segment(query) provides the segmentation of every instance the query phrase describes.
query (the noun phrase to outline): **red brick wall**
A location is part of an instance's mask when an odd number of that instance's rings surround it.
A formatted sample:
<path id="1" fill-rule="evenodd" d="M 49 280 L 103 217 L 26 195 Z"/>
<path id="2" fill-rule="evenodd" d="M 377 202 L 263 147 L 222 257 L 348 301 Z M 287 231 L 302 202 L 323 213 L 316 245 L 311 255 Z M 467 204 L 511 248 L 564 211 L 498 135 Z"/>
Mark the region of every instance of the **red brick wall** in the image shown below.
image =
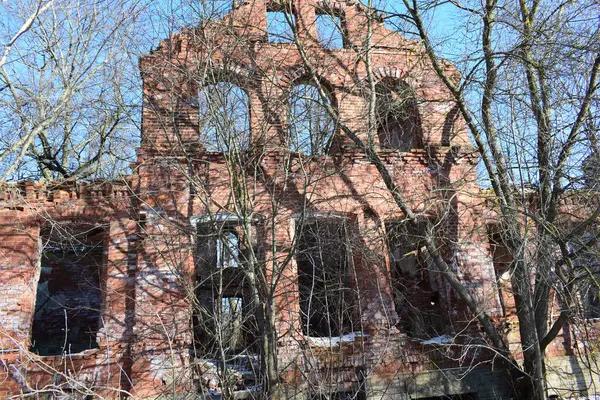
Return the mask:
<path id="1" fill-rule="evenodd" d="M 194 283 L 195 230 L 189 219 L 209 213 L 239 211 L 240 191 L 234 190 L 241 181 L 245 186 L 242 196 L 254 215 L 263 217 L 257 243 L 261 245 L 267 279 L 273 286 L 281 365 L 299 362 L 299 350 L 306 345 L 298 325 L 297 271 L 294 259 L 287 258 L 293 243 L 295 214 L 305 211 L 341 214 L 354 218 L 361 239 L 354 248 L 356 287 L 361 295 L 357 328 L 372 335 L 349 345 L 342 360 L 331 363 L 319 348 L 311 362 L 341 371 L 376 364 L 374 381 L 392 380 L 398 374 L 459 365 L 399 331 L 390 282 L 390 264 L 384 238 L 386 221 L 402 218 L 377 170 L 341 132 L 336 132 L 338 144 L 327 156 L 307 157 L 285 149 L 287 90 L 307 73 L 295 45 L 266 43 L 265 3 L 257 0 L 243 3 L 222 20 L 185 31 L 161 42 L 158 49 L 140 60 L 144 89 L 142 141 L 133 175 L 122 182 L 66 183 L 58 187 L 26 183 L 0 188 L 0 350 L 5 369 L 0 368 L 0 396 L 50 382 L 51 376 L 38 366 L 41 360 L 62 369 L 67 361 L 73 365 L 70 373 L 92 387 L 116 387 L 143 398 L 173 388 L 186 389 L 192 382 L 189 351 L 192 342 L 190 291 Z M 419 42 L 403 39 L 376 20 L 373 27 L 372 69 L 376 80 L 395 77 L 410 86 L 417 95 L 422 145 L 410 151 L 380 150 L 380 156 L 411 208 L 438 222 L 444 256 L 493 316 L 500 313 L 486 219 L 477 184 L 475 168 L 478 158 L 470 146 L 463 119 L 457 117 L 454 103 L 428 63 Z M 102 322 L 97 338 L 100 347 L 69 358 L 40 358 L 27 351 L 39 271 L 39 229 L 48 222 L 100 224 L 105 228 L 101 310 Z M 225 155 L 206 152 L 198 141 L 198 111 L 186 101 L 195 96 L 204 72 L 215 69 L 244 88 L 249 96 L 253 150 L 243 155 L 242 163 L 232 168 Z M 299 36 L 320 79 L 330 88 L 341 120 L 363 140 L 367 138 L 367 72 L 354 49 L 326 50 L 315 43 L 314 1 L 297 1 Z M 345 12 L 350 44 L 360 47 L 365 36 L 365 6 L 348 1 L 334 4 Z M 468 325 L 471 318 L 450 289 L 437 277 L 440 294 L 440 311 L 455 318 L 456 327 Z M 428 292 L 414 302 L 430 303 Z M 108 397 L 118 397 L 117 391 L 104 390 Z M 446 69 L 459 78 L 452 65 Z"/>

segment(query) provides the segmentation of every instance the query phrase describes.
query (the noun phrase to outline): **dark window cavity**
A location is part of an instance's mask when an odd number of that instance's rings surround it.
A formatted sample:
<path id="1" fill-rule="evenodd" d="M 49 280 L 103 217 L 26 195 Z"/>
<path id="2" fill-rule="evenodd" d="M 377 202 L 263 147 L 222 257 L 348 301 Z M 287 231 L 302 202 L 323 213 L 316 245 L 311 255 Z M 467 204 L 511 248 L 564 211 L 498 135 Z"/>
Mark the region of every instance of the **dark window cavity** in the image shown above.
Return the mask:
<path id="1" fill-rule="evenodd" d="M 42 245 L 41 272 L 37 290 L 35 311 L 32 329 L 32 351 L 42 355 L 71 354 L 98 347 L 97 336 L 100 325 L 100 307 L 101 301 L 100 278 L 103 267 L 103 248 L 104 230 L 95 228 L 74 230 L 67 227 L 56 225 L 51 228 L 43 231 L 41 237 Z"/>
<path id="2" fill-rule="evenodd" d="M 247 242 L 253 240 L 255 228 L 251 228 L 252 232 L 249 238 L 245 233 L 243 228 L 237 219 L 226 221 L 214 221 L 199 223 L 197 227 L 197 245 L 196 260 L 197 268 L 204 274 L 210 275 L 221 270 L 238 270 L 248 262 L 247 258 L 248 252 L 252 250 L 248 248 Z M 239 273 L 239 271 L 230 273 Z"/>
<path id="3" fill-rule="evenodd" d="M 433 262 L 426 251 L 421 230 L 407 227 L 404 222 L 386 222 L 386 228 L 390 262 L 393 294 L 396 310 L 400 318 L 400 328 L 412 337 L 425 338 L 441 335 L 444 330 L 443 322 L 440 316 L 440 301 Z"/>
<path id="4" fill-rule="evenodd" d="M 376 106 L 377 132 L 379 139 L 381 148 L 397 149 L 401 151 L 408 151 L 417 146 L 417 139 L 419 135 L 420 127 L 419 118 L 415 92 L 406 85 L 391 79 L 384 79 L 376 85 Z"/>
<path id="5" fill-rule="evenodd" d="M 600 318 L 600 264 L 598 261 L 598 248 L 595 238 L 599 235 L 594 227 L 579 236 L 572 238 L 568 244 L 568 249 L 574 256 L 574 266 L 575 278 L 579 283 L 579 294 L 582 316 L 587 319 L 593 319 Z"/>
<path id="6" fill-rule="evenodd" d="M 307 221 L 298 228 L 297 256 L 298 276 L 302 330 L 305 335 L 317 337 L 335 337 L 352 331 L 352 320 L 354 296 L 351 286 L 351 271 L 352 257 L 348 222 L 340 218 L 320 218 Z"/>
<path id="7" fill-rule="evenodd" d="M 581 295 L 584 311 L 585 318 L 590 319 L 595 319 L 600 318 L 600 288 L 598 283 L 600 280 L 599 280 L 594 283 L 589 284 L 584 287 L 581 293 Z"/>
<path id="8" fill-rule="evenodd" d="M 236 225 L 225 225 L 218 229 L 202 228 L 198 233 L 198 260 L 203 269 L 207 271 L 213 271 L 216 269 L 239 268 L 243 261 L 243 255 L 241 251 L 240 235 Z"/>
<path id="9" fill-rule="evenodd" d="M 587 319 L 593 319 L 600 318 L 600 264 L 598 260 L 597 246 L 588 246 L 587 244 L 594 240 L 591 233 L 586 233 L 581 241 L 584 245 L 568 244 L 573 251 L 578 251 L 580 255 L 575 261 L 575 272 L 580 281 L 579 292 L 580 300 L 583 316 Z"/>
<path id="10" fill-rule="evenodd" d="M 323 155 L 327 153 L 332 141 L 335 129 L 335 124 L 328 111 L 328 107 L 332 107 L 332 103 L 329 97 L 322 99 L 317 88 L 309 84 L 300 84 L 293 87 L 290 93 L 288 118 L 290 141 L 290 150 L 297 152 L 301 152 L 307 155 Z"/>
<path id="11" fill-rule="evenodd" d="M 199 112 L 199 125 L 200 141 L 208 151 L 223 152 L 246 150 L 249 146 L 250 140 L 250 109 L 248 95 L 243 89 L 233 83 L 225 82 L 221 82 L 204 86 L 200 89 L 198 102 Z"/>

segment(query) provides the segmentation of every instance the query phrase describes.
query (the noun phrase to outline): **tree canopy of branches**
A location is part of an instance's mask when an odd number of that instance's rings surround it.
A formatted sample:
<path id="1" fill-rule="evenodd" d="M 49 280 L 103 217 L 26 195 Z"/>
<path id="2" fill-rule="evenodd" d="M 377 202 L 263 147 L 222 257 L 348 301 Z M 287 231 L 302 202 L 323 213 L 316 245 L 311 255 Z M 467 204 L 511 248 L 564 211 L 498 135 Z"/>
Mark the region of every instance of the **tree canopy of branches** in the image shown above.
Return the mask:
<path id="1" fill-rule="evenodd" d="M 0 117 L 2 132 L 0 139 L 0 180 L 39 179 L 51 180 L 95 176 L 108 176 L 123 169 L 122 165 L 130 156 L 134 143 L 131 139 L 135 130 L 135 111 L 132 106 L 136 85 L 133 79 L 137 74 L 128 50 L 136 20 L 143 8 L 141 1 L 94 1 L 28 0 L 15 2 L 3 2 L 0 7 L 3 53 L 0 65 Z"/>
<path id="2" fill-rule="evenodd" d="M 597 196 L 588 175 L 588 191 L 582 187 L 585 179 L 583 161 L 597 158 L 598 88 L 598 71 L 600 67 L 600 39 L 595 2 L 577 1 L 514 1 L 488 0 L 481 2 L 404 0 L 401 6 L 389 13 L 390 23 L 421 40 L 429 60 L 457 103 L 482 159 L 483 181 L 491 186 L 500 216 L 500 237 L 512 256 L 510 268 L 517 309 L 524 361 L 523 369 L 530 380 L 526 398 L 545 399 L 544 362 L 545 349 L 567 322 L 572 322 L 577 310 L 577 295 L 583 276 L 597 284 L 597 269 L 583 273 L 577 261 L 583 253 L 591 251 L 596 242 Z M 566 224 L 558 216 L 565 197 L 574 193 L 588 200 L 591 211 L 576 224 Z M 553 289 L 560 293 L 562 311 L 556 320 L 549 319 L 549 306 Z M 456 28 L 450 35 L 430 29 L 442 15 L 453 21 Z M 458 82 L 444 72 L 442 57 L 448 58 L 458 66 L 462 75 Z M 500 353 L 511 358 L 506 344 L 492 340 Z M 487 328 L 485 316 L 478 315 L 491 340 L 496 333 Z"/>

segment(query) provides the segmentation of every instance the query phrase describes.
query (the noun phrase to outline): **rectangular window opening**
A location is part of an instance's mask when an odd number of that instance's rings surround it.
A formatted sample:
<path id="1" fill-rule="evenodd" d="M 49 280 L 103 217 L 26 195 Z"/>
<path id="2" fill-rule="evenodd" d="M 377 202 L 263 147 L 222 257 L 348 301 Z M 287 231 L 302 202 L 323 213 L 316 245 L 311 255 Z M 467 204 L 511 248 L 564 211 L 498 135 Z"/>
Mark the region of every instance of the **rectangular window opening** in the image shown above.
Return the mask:
<path id="1" fill-rule="evenodd" d="M 36 294 L 36 302 L 31 335 L 31 351 L 43 356 L 77 353 L 98 347 L 97 334 L 100 327 L 100 308 L 101 300 L 100 277 L 103 266 L 104 230 L 97 228 L 75 231 L 62 227 L 54 227 L 49 232 L 42 232 L 42 256 L 40 261 L 41 271 Z"/>
<path id="2" fill-rule="evenodd" d="M 298 277 L 301 319 L 303 333 L 308 336 L 319 337 L 335 337 L 352 332 L 352 325 L 354 294 L 350 285 L 351 279 L 350 273 L 352 258 L 346 221 L 336 218 L 324 218 L 309 221 L 300 226 L 296 259 L 298 268 Z"/>
<path id="3" fill-rule="evenodd" d="M 215 296 L 214 292 L 217 288 L 208 289 L 200 288 L 195 292 L 194 307 L 194 312 L 192 321 L 194 334 L 194 353 L 197 358 L 222 360 L 222 355 L 226 354 L 228 358 L 235 359 L 237 355 L 247 352 L 252 353 L 256 351 L 256 326 L 253 316 L 252 306 L 248 304 L 244 296 L 244 288 L 227 289 L 222 295 Z"/>
<path id="4" fill-rule="evenodd" d="M 577 255 L 573 261 L 575 275 L 581 279 L 579 286 L 579 296 L 580 310 L 584 319 L 591 319 L 595 320 L 600 318 L 600 287 L 597 285 L 600 280 L 600 264 L 598 260 L 598 245 L 594 239 L 597 235 L 596 227 L 593 227 L 589 230 L 587 230 L 578 237 L 573 237 L 567 244 L 569 251 Z"/>
<path id="5" fill-rule="evenodd" d="M 233 217 L 214 214 L 210 220 L 197 224 L 197 245 L 195 257 L 196 271 L 193 304 L 192 326 L 194 338 L 192 351 L 196 357 L 204 359 L 214 359 L 222 361 L 223 353 L 233 360 L 243 352 L 255 352 L 257 349 L 255 312 L 253 303 L 248 295 L 248 284 L 244 268 L 247 264 L 249 252 L 255 251 L 256 227 L 252 227 L 248 237 L 242 226 Z M 246 243 L 251 240 L 252 244 Z"/>
<path id="6" fill-rule="evenodd" d="M 196 262 L 196 272 L 207 276 L 216 270 L 227 269 L 231 268 L 236 269 L 243 266 L 247 255 L 245 250 L 243 230 L 237 225 L 226 224 L 218 227 L 212 225 L 198 228 L 197 237 Z"/>
<path id="7" fill-rule="evenodd" d="M 436 280 L 436 269 L 426 250 L 421 233 L 423 229 L 412 229 L 408 227 L 401 221 L 390 221 L 386 223 L 387 237 L 387 243 L 389 254 L 393 296 L 396 310 L 400 319 L 400 329 L 412 337 L 423 339 L 438 336 L 445 332 L 444 321 L 439 317 L 440 305 L 439 291 Z"/>
<path id="8" fill-rule="evenodd" d="M 317 9 L 315 19 L 317 31 L 318 41 L 324 48 L 331 49 L 338 49 L 347 48 L 347 33 L 345 19 L 341 11 L 337 10 L 323 9 Z"/>
<path id="9" fill-rule="evenodd" d="M 294 32 L 296 24 L 295 15 L 282 8 L 275 9 L 267 9 L 267 29 L 268 41 L 271 43 L 292 43 L 294 39 Z"/>
<path id="10" fill-rule="evenodd" d="M 584 310 L 584 314 L 586 319 L 600 319 L 600 288 L 593 283 L 582 289 L 581 296 Z"/>

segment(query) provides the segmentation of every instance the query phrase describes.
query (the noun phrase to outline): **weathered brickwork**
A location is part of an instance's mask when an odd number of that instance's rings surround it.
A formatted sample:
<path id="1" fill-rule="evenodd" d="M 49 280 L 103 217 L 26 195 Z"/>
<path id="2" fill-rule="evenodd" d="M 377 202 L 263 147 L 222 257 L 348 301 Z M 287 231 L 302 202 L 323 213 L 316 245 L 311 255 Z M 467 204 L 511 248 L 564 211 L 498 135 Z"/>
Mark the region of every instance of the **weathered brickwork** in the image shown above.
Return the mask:
<path id="1" fill-rule="evenodd" d="M 249 242 L 260 264 L 261 293 L 253 293 L 247 280 L 239 283 L 234 273 L 220 280 L 229 284 L 217 298 L 243 298 L 244 307 L 258 307 L 256 299 L 272 299 L 264 308 L 274 320 L 279 378 L 290 398 L 308 398 L 320 384 L 338 391 L 359 392 L 371 398 L 402 399 L 463 394 L 479 399 L 507 399 L 511 391 L 504 372 L 492 369 L 493 354 L 478 348 L 479 329 L 454 291 L 435 272 L 412 271 L 408 265 L 400 278 L 388 237 L 394 223 L 401 227 L 403 217 L 378 171 L 344 129 L 367 142 L 370 86 L 390 82 L 408 87 L 417 100 L 412 104 L 410 149 L 392 148 L 380 134 L 375 144 L 382 162 L 410 207 L 435 223 L 442 255 L 499 326 L 505 325 L 507 339 L 518 348 L 518 331 L 510 297 L 497 283 L 495 270 L 506 265 L 501 248 L 490 239 L 497 219 L 478 188 L 476 173 L 478 158 L 449 94 L 427 60 L 420 42 L 408 40 L 388 30 L 378 16 L 356 1 L 331 2 L 303 0 L 293 2 L 299 44 L 270 42 L 267 12 L 279 9 L 276 2 L 254 1 L 238 2 L 226 17 L 174 35 L 140 61 L 144 90 L 141 143 L 132 175 L 120 181 L 49 184 L 20 183 L 0 188 L 0 398 L 55 387 L 117 399 L 128 393 L 137 398 L 150 398 L 167 393 L 196 393 L 202 384 L 218 389 L 203 377 L 207 369 L 198 359 L 204 333 L 199 333 L 200 310 L 218 308 L 212 278 L 197 269 L 210 257 L 218 263 L 237 263 L 208 244 L 212 228 L 230 229 L 236 240 Z M 354 297 L 348 313 L 354 335 L 332 347 L 315 344 L 307 337 L 297 255 L 298 227 L 304 219 L 343 221 L 344 239 L 353 238 L 345 253 L 346 282 Z M 65 322 L 72 321 L 66 310 L 97 303 L 98 326 L 87 322 L 81 337 L 94 338 L 78 354 L 38 355 L 32 339 L 44 273 L 53 269 L 44 263 L 50 237 L 61 237 L 77 249 L 55 248 L 56 253 L 72 252 L 70 265 L 95 265 L 72 254 L 94 247 L 100 265 L 95 289 L 71 296 L 69 305 L 55 307 L 54 319 L 64 307 Z M 198 136 L 205 127 L 198 92 L 220 82 L 230 82 L 242 88 L 248 99 L 250 143 L 239 151 L 213 152 Z M 322 155 L 290 151 L 289 137 L 289 99 L 292 88 L 300 83 L 316 85 L 317 81 L 339 116 L 330 145 Z M 319 44 L 314 14 L 326 9 L 343 15 L 346 38 L 342 49 L 327 49 Z M 357 50 L 363 48 L 370 14 L 372 21 L 371 77 Z M 551 354 L 574 356 L 569 329 L 548 350 Z M 445 333 L 468 332 L 473 342 L 447 346 Z M 73 231 L 102 235 L 101 243 L 83 243 Z M 413 265 L 427 265 L 415 241 Z M 408 304 L 425 312 L 421 320 L 413 320 Z M 447 63 L 445 71 L 458 80 L 458 72 Z M 468 343 L 479 350 L 462 351 Z M 79 272 L 67 278 L 85 279 Z M 56 331 L 62 322 L 53 320 Z"/>

